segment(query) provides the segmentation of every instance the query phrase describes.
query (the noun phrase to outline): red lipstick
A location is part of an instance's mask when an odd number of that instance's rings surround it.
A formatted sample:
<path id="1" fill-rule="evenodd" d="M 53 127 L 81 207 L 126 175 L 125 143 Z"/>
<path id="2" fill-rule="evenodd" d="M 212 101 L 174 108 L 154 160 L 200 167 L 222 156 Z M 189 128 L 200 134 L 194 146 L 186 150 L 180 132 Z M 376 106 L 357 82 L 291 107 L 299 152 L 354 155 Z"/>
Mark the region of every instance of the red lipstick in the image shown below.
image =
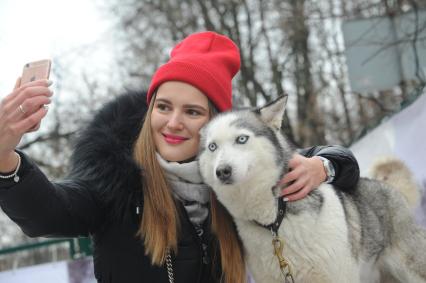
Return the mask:
<path id="1" fill-rule="evenodd" d="M 165 139 L 166 142 L 170 144 L 179 144 L 183 142 L 189 138 L 187 138 L 183 137 L 169 134 L 164 134 L 163 132 L 163 135 Z"/>

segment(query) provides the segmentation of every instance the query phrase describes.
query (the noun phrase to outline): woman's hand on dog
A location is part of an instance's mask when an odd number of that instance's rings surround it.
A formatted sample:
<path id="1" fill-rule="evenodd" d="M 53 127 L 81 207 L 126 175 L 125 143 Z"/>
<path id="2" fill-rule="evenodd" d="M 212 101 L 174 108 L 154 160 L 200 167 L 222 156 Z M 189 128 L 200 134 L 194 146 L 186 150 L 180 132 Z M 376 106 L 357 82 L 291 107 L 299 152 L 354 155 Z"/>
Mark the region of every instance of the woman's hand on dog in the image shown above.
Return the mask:
<path id="1" fill-rule="evenodd" d="M 289 173 L 285 174 L 283 178 L 279 183 L 283 188 L 282 195 L 285 201 L 295 201 L 303 198 L 322 183 L 326 180 L 327 176 L 321 159 L 315 156 L 310 158 L 305 157 L 299 154 L 295 154 L 289 162 Z"/>

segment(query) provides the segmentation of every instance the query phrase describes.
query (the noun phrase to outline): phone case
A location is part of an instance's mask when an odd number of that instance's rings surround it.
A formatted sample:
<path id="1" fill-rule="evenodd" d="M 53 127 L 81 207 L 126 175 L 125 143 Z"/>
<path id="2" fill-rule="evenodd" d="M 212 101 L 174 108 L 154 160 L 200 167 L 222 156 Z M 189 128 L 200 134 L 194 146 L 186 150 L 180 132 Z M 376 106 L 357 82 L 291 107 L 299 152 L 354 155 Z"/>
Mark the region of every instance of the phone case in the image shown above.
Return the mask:
<path id="1" fill-rule="evenodd" d="M 22 85 L 29 82 L 41 79 L 48 79 L 49 77 L 50 72 L 51 62 L 50 60 L 38 60 L 40 61 L 36 61 L 25 64 L 21 78 L 21 82 L 20 84 Z"/>

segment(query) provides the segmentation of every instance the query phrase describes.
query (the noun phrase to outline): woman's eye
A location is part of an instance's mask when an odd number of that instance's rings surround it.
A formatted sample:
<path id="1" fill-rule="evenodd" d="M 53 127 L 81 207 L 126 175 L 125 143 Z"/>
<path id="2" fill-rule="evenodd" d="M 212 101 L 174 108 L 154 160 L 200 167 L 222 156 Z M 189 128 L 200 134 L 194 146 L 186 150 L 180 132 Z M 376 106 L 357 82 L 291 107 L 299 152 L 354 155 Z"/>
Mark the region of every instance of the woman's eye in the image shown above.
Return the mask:
<path id="1" fill-rule="evenodd" d="M 236 142 L 239 144 L 244 144 L 248 141 L 249 137 L 250 136 L 245 135 L 241 135 L 237 137 Z"/>
<path id="2" fill-rule="evenodd" d="M 208 149 L 212 152 L 216 150 L 217 149 L 217 145 L 215 143 L 211 143 L 208 145 Z"/>
<path id="3" fill-rule="evenodd" d="M 192 116 L 196 116 L 200 115 L 200 112 L 195 110 L 188 110 L 187 113 Z"/>
<path id="4" fill-rule="evenodd" d="M 166 111 L 170 109 L 170 107 L 168 105 L 164 104 L 157 104 L 157 109 L 159 109 L 161 111 Z"/>

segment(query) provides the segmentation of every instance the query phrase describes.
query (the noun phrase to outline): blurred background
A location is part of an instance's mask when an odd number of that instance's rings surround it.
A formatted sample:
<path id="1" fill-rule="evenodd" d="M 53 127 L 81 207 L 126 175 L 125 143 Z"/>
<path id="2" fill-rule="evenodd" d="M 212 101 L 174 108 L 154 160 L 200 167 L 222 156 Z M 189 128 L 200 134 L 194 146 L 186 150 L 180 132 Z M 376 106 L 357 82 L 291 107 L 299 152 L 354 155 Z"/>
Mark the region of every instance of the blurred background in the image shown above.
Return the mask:
<path id="1" fill-rule="evenodd" d="M 49 58 L 53 61 L 51 78 L 55 95 L 48 115 L 39 131 L 25 136 L 20 145 L 42 168 L 51 179 L 61 178 L 67 169 L 73 138 L 104 103 L 129 90 L 146 90 L 152 74 L 159 65 L 167 61 L 171 47 L 187 35 L 196 31 L 211 30 L 230 36 L 240 48 L 242 60 L 241 70 L 234 81 L 235 105 L 246 106 L 260 105 L 286 92 L 289 96 L 284 129 L 292 142 L 299 147 L 323 144 L 339 144 L 352 149 L 360 163 L 362 174 L 366 176 L 372 161 L 381 155 L 394 155 L 404 161 L 411 169 L 421 190 L 426 186 L 426 171 L 423 163 L 426 158 L 426 101 L 424 91 L 426 80 L 426 2 L 421 0 L 144 0 L 38 0 L 0 0 L 0 98 L 10 93 L 17 77 L 21 74 L 23 65 L 30 61 Z M 27 238 L 0 210 L 0 282 L 18 282 L 16 273 L 12 276 L 11 270 L 21 270 L 21 274 L 27 274 L 24 267 L 44 263 L 37 266 L 52 276 L 52 263 L 64 274 L 68 274 L 67 281 L 56 280 L 51 282 L 93 282 L 93 278 L 75 279 L 70 270 L 77 268 L 90 270 L 90 241 L 86 239 L 68 239 L 55 242 Z M 425 226 L 426 196 L 422 193 L 423 199 L 415 213 L 418 221 Z"/>

